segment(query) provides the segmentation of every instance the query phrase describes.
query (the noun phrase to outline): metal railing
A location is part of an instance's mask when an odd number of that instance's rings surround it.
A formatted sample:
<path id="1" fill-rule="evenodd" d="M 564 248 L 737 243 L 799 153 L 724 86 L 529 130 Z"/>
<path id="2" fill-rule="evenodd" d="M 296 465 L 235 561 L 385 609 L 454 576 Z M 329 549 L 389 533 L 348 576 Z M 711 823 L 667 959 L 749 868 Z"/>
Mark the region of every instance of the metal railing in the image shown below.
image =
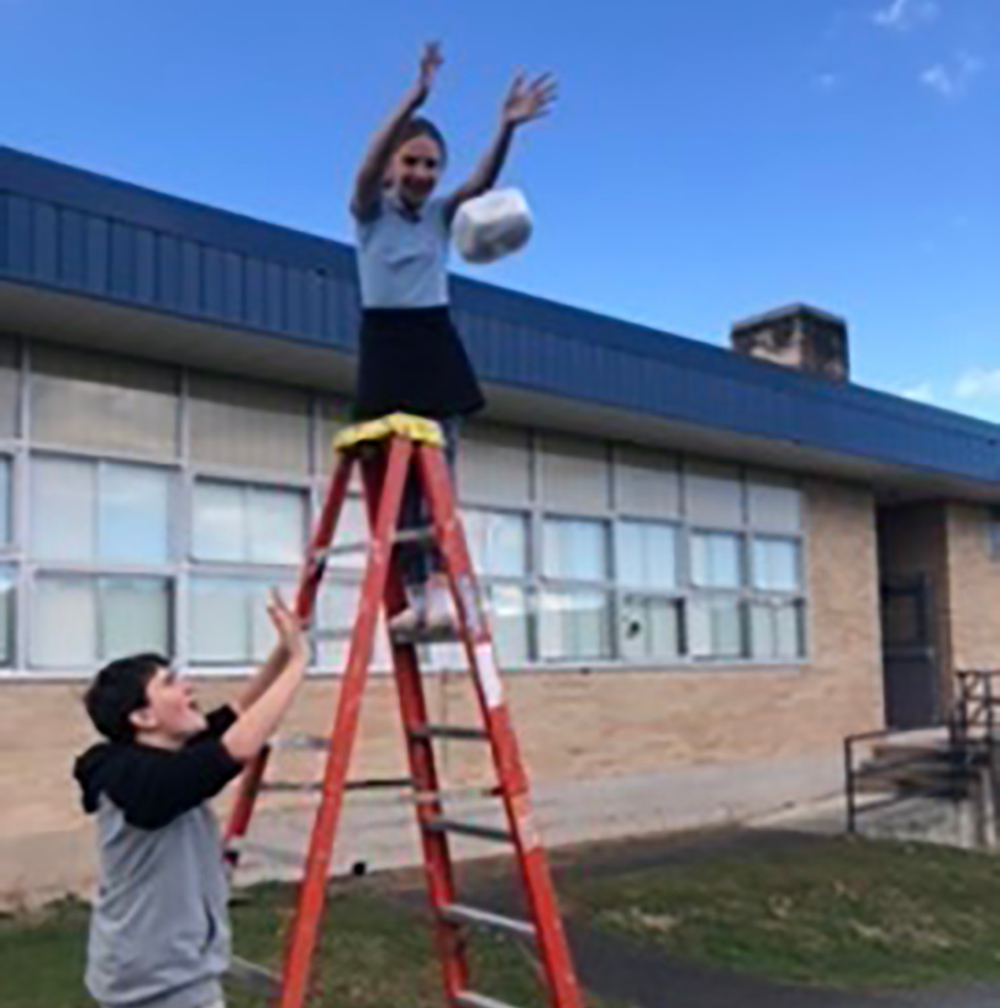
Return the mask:
<path id="1" fill-rule="evenodd" d="M 885 729 L 850 735 L 844 739 L 844 756 L 847 829 L 849 833 L 856 833 L 859 815 L 914 798 L 958 798 L 961 793 L 960 785 L 967 780 L 969 770 L 977 760 L 985 757 L 986 766 L 992 771 L 1000 719 L 1000 670 L 968 670 L 957 672 L 955 678 L 957 686 L 951 712 L 944 726 L 947 730 L 947 747 L 937 753 L 930 749 L 905 754 L 889 760 L 878 760 L 869 767 L 858 761 L 858 752 L 864 747 L 866 759 L 870 759 L 872 743 L 878 740 L 900 741 L 913 732 Z M 892 780 L 893 775 L 911 769 L 933 775 L 927 768 L 928 760 L 943 757 L 939 772 L 944 781 L 931 787 L 901 786 Z M 894 794 L 859 804 L 859 788 L 864 782 L 884 778 Z"/>

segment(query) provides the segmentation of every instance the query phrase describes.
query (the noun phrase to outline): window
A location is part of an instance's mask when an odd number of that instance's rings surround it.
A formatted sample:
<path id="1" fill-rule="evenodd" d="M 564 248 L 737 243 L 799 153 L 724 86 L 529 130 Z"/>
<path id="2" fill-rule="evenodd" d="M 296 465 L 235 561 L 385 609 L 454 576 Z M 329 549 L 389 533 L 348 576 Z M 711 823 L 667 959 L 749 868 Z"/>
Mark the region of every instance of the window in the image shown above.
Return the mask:
<path id="1" fill-rule="evenodd" d="M 294 565 L 300 562 L 305 544 L 306 516 L 306 494 L 301 491 L 199 479 L 194 490 L 192 546 L 194 558 L 203 561 L 282 565 Z"/>
<path id="2" fill-rule="evenodd" d="M 167 561 L 169 553 L 170 472 L 153 467 L 52 457 L 35 457 L 31 469 L 31 545 L 33 558 L 51 561 L 101 561 L 142 564 L 160 564 Z"/>
<path id="3" fill-rule="evenodd" d="M 803 605 L 799 600 L 757 599 L 750 604 L 750 628 L 753 659 L 792 660 L 801 658 L 804 653 Z"/>
<path id="4" fill-rule="evenodd" d="M 636 662 L 678 659 L 683 651 L 681 624 L 681 605 L 678 600 L 651 596 L 627 595 L 623 597 L 621 609 L 622 635 L 622 658 Z"/>
<path id="5" fill-rule="evenodd" d="M 0 549 L 11 542 L 13 537 L 12 516 L 12 464 L 10 458 L 0 455 Z"/>
<path id="6" fill-rule="evenodd" d="M 139 651 L 170 652 L 170 587 L 167 579 L 148 577 L 122 577 L 51 574 L 39 574 L 35 582 L 32 611 L 31 663 L 34 667 L 52 670 L 92 669 L 96 664 Z"/>
<path id="7" fill-rule="evenodd" d="M 323 670 L 341 673 L 345 670 L 349 651 L 350 637 L 356 620 L 360 597 L 360 585 L 359 581 L 328 578 L 323 583 L 317 603 L 317 618 L 321 634 L 316 647 L 316 666 Z M 392 664 L 388 633 L 385 624 L 384 617 L 380 616 L 377 624 L 371 669 L 382 671 L 391 670 Z"/>
<path id="8" fill-rule="evenodd" d="M 190 655 L 192 663 L 203 665 L 245 666 L 264 660 L 274 643 L 275 635 L 266 610 L 267 595 L 274 582 L 247 578 L 195 576 L 191 578 L 189 603 Z M 290 580 L 279 586 L 289 600 L 294 590 L 294 585 Z"/>
<path id="9" fill-rule="evenodd" d="M 625 521 L 620 522 L 617 529 L 616 548 L 616 578 L 619 584 L 633 588 L 671 591 L 677 588 L 677 532 L 675 526 L 647 521 Z"/>
<path id="10" fill-rule="evenodd" d="M 712 589 L 739 589 L 743 583 L 741 556 L 742 537 L 738 534 L 717 532 L 694 532 L 691 537 L 691 580 L 694 587 Z"/>
<path id="11" fill-rule="evenodd" d="M 177 455 L 179 405 L 177 372 L 171 369 L 133 360 L 50 345 L 36 344 L 32 348 L 31 433 L 39 442 L 100 450 L 138 452 L 173 458 Z"/>
<path id="12" fill-rule="evenodd" d="M 753 540 L 752 555 L 753 587 L 762 590 L 792 592 L 798 591 L 801 585 L 800 564 L 800 548 L 797 540 L 759 537 Z"/>
<path id="13" fill-rule="evenodd" d="M 569 518 L 547 518 L 543 530 L 543 570 L 546 586 L 541 598 L 541 657 L 547 660 L 589 660 L 610 658 L 612 654 L 610 624 L 610 595 L 607 590 L 588 587 L 587 582 L 606 583 L 608 577 L 607 548 L 607 527 L 604 522 Z"/>
<path id="14" fill-rule="evenodd" d="M 13 567 L 0 567 L 0 667 L 9 666 L 13 663 L 14 647 L 14 599 L 15 571 Z"/>
<path id="15" fill-rule="evenodd" d="M 525 577 L 528 569 L 528 533 L 526 516 L 518 513 L 470 509 L 463 512 L 464 527 L 474 569 L 479 577 Z"/>
<path id="16" fill-rule="evenodd" d="M 723 596 L 694 597 L 689 603 L 689 646 L 691 657 L 698 659 L 727 659 L 734 660 L 744 658 L 746 654 L 742 604 L 738 598 Z"/>

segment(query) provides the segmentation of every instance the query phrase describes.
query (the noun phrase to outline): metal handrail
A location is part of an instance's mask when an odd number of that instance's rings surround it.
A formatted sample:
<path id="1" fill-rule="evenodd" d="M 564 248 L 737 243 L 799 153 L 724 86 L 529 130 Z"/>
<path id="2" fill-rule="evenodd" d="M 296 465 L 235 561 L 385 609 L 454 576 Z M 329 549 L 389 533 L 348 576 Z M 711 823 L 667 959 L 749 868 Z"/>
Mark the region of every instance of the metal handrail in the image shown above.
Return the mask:
<path id="1" fill-rule="evenodd" d="M 948 731 L 948 747 L 946 751 L 951 774 L 956 777 L 968 768 L 974 745 L 985 743 L 989 766 L 993 766 L 993 755 L 1000 716 L 1000 669 L 964 670 L 956 672 L 957 691 L 950 714 L 945 724 Z M 843 742 L 848 833 L 856 833 L 859 814 L 914 797 L 949 797 L 950 788 L 906 789 L 905 793 L 869 802 L 861 809 L 858 804 L 858 783 L 868 777 L 876 777 L 889 771 L 897 771 L 926 762 L 926 753 L 914 753 L 877 766 L 868 772 L 857 765 L 855 757 L 858 745 L 880 739 L 899 738 L 912 733 L 893 729 L 880 729 L 847 736 Z"/>

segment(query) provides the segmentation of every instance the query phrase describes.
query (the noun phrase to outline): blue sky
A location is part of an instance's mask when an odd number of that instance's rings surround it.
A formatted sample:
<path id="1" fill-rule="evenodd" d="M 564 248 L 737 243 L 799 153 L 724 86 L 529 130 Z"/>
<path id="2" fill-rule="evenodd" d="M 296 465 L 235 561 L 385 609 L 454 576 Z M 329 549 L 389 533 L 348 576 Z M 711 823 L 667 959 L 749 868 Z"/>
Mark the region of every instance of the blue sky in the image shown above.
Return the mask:
<path id="1" fill-rule="evenodd" d="M 352 235 L 345 208 L 355 164 L 372 129 L 410 81 L 422 40 L 440 37 L 447 61 L 428 112 L 442 124 L 452 147 L 451 181 L 459 180 L 489 138 L 510 73 L 519 66 L 558 72 L 562 98 L 553 117 L 527 127 L 518 139 L 505 180 L 525 189 L 537 217 L 534 240 L 521 256 L 469 273 L 494 282 L 713 342 L 725 342 L 731 321 L 791 301 L 805 300 L 849 317 L 856 380 L 1000 421 L 1000 0 L 622 0 L 586 5 L 577 0 L 489 4 L 460 0 L 271 0 L 171 0 L 170 4 L 114 0 L 0 0 L 0 143 L 244 213 L 341 239 Z"/>

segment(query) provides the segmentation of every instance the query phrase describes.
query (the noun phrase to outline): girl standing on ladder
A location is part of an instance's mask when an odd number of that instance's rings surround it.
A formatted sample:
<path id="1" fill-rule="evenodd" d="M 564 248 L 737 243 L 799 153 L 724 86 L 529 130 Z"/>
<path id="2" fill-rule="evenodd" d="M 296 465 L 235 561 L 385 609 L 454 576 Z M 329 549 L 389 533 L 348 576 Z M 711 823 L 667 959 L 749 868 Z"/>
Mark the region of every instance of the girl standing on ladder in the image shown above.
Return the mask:
<path id="1" fill-rule="evenodd" d="M 356 242 L 362 305 L 359 370 L 355 412 L 360 421 L 400 411 L 432 418 L 440 422 L 446 441 L 445 452 L 453 474 L 461 420 L 486 404 L 464 347 L 450 317 L 447 269 L 451 225 L 461 204 L 490 190 L 500 174 L 516 128 L 547 114 L 555 97 L 555 81 L 546 74 L 529 83 L 519 74 L 515 79 L 502 106 L 499 128 L 494 141 L 471 177 L 450 195 L 433 196 L 447 160 L 447 148 L 441 132 L 431 121 L 415 115 L 429 96 L 443 61 L 438 43 L 425 46 L 416 81 L 390 119 L 373 138 L 357 177 L 350 209 L 356 223 Z M 392 619 L 389 630 L 395 635 L 443 633 L 454 629 L 447 583 L 436 548 L 410 543 L 399 546 L 409 606 Z M 411 474 L 404 495 L 399 526 L 410 529 L 426 525 L 426 505 L 416 474 Z"/>

